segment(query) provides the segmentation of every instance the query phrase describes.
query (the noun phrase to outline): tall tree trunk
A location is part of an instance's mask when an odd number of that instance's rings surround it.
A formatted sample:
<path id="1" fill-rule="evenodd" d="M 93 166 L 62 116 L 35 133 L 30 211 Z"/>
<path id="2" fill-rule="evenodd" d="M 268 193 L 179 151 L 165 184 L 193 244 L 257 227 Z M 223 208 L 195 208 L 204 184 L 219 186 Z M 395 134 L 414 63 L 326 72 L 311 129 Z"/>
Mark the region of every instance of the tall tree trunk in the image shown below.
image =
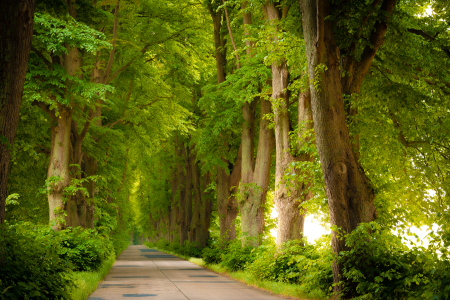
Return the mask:
<path id="1" fill-rule="evenodd" d="M 310 184 L 306 182 L 291 181 L 288 186 L 283 179 L 286 170 L 291 163 L 303 161 L 313 161 L 313 157 L 308 154 L 298 155 L 294 156 L 290 151 L 289 138 L 289 116 L 287 110 L 287 101 L 283 101 L 281 106 L 279 102 L 277 108 L 274 108 L 275 120 L 276 156 L 275 193 L 274 201 L 278 215 L 277 237 L 276 242 L 278 246 L 289 240 L 300 239 L 303 237 L 305 213 L 299 206 L 302 202 L 311 199 L 312 193 L 308 191 Z M 310 104 L 310 93 L 308 91 L 299 95 L 299 113 L 298 118 L 299 126 L 304 126 L 299 135 L 302 135 L 302 131 L 310 130 L 312 127 L 312 116 Z M 310 177 L 312 174 L 302 174 L 302 177 Z M 299 170 L 295 172 L 303 172 Z"/>
<path id="2" fill-rule="evenodd" d="M 303 29 L 305 41 L 312 99 L 312 107 L 317 147 L 322 167 L 329 207 L 331 224 L 348 233 L 353 231 L 360 223 L 373 221 L 377 215 L 374 203 L 375 196 L 370 182 L 354 154 L 346 122 L 346 116 L 343 99 L 343 92 L 352 91 L 358 91 L 365 76 L 378 49 L 382 44 L 387 27 L 386 20 L 376 22 L 370 36 L 371 45 L 365 48 L 359 60 L 349 57 L 340 62 L 340 50 L 334 41 L 332 20 L 325 18 L 331 14 L 331 5 L 329 1 L 323 0 L 300 0 L 300 5 L 302 12 Z M 333 253 L 338 254 L 346 249 L 345 240 L 338 238 L 334 231 L 332 241 Z M 396 0 L 383 0 L 380 10 L 386 18 L 390 15 L 395 5 Z M 335 261 L 333 265 L 334 282 L 338 283 L 341 279 L 342 270 L 343 266 Z M 337 284 L 334 289 L 339 295 L 341 287 Z M 341 295 L 346 299 L 352 295 Z M 341 73 L 346 76 L 341 78 Z"/>
<path id="3" fill-rule="evenodd" d="M 59 117 L 55 126 L 52 126 L 51 131 L 51 150 L 47 178 L 50 182 L 48 189 L 49 217 L 50 224 L 54 230 L 59 230 L 66 227 L 66 221 L 64 215 L 66 208 L 64 197 L 64 189 L 70 185 L 71 178 L 69 169 L 71 150 L 71 144 L 70 140 L 72 119 L 72 110 L 62 105 L 58 104 Z"/>
<path id="4" fill-rule="evenodd" d="M 225 45 L 225 41 L 221 32 L 222 28 L 223 10 L 219 10 L 217 13 L 210 5 L 209 10 L 213 21 L 214 27 L 214 41 L 216 61 L 217 80 L 218 84 L 219 84 L 225 81 L 225 74 L 226 58 Z"/>
<path id="5" fill-rule="evenodd" d="M 183 142 L 179 142 L 179 137 L 176 137 L 175 145 L 176 151 L 175 156 L 178 161 L 177 164 L 178 189 L 178 208 L 179 206 L 178 214 L 179 232 L 180 240 L 180 244 L 183 245 L 185 240 L 187 240 L 187 230 L 188 230 L 186 222 L 186 177 L 184 168 L 184 162 L 182 165 L 181 159 L 183 159 L 183 146 L 184 148 Z"/>
<path id="6" fill-rule="evenodd" d="M 237 186 L 240 180 L 241 168 L 241 148 L 235 162 L 232 167 L 232 170 L 228 170 L 218 167 L 216 180 L 217 202 L 217 206 L 218 210 L 220 227 L 220 236 L 221 242 L 226 242 L 236 238 L 235 220 L 238 214 L 238 209 L 235 195 L 237 191 Z M 225 70 L 226 62 L 225 41 L 223 35 L 221 32 L 225 17 L 223 9 L 216 12 L 210 7 L 209 7 L 214 26 L 214 35 L 216 60 L 217 82 L 219 84 L 225 81 Z M 230 162 L 224 159 L 223 160 L 226 165 L 230 165 Z"/>
<path id="7" fill-rule="evenodd" d="M 73 111 L 70 106 L 64 105 L 58 103 L 58 117 L 48 109 L 46 110 L 53 118 L 57 120 L 57 125 L 51 128 L 52 133 L 51 152 L 50 161 L 48 171 L 48 180 L 52 180 L 54 176 L 61 178 L 60 183 L 49 186 L 49 193 L 48 197 L 50 212 L 50 222 L 53 228 L 57 230 L 66 227 L 74 227 L 80 224 L 78 208 L 76 195 L 67 195 L 64 198 L 64 189 L 70 185 L 72 177 L 77 178 L 77 173 L 81 173 L 79 169 L 69 167 L 70 164 L 76 164 L 81 165 L 81 144 L 82 140 L 78 139 L 76 124 L 73 120 Z M 82 66 L 82 62 L 77 48 L 66 45 L 67 50 L 67 54 L 63 55 L 62 65 L 69 76 L 76 76 L 82 79 L 81 74 L 77 74 Z M 71 16 L 76 19 L 75 0 L 67 0 L 68 9 Z M 61 214 L 66 214 L 65 223 L 61 219 Z M 66 94 L 65 97 L 73 103 L 70 95 Z M 44 104 L 41 103 L 40 106 L 46 109 Z"/>
<path id="8" fill-rule="evenodd" d="M 190 232 L 191 230 L 190 242 L 197 242 L 199 237 L 201 229 L 201 217 L 200 215 L 202 202 L 200 188 L 200 172 L 198 164 L 194 155 L 191 154 L 190 159 L 191 172 L 192 176 L 193 191 L 194 197 L 192 218 L 190 228 L 191 226 Z"/>
<path id="9" fill-rule="evenodd" d="M 185 174 L 184 191 L 185 189 L 184 195 L 185 199 L 184 200 L 184 209 L 182 217 L 184 218 L 184 227 L 182 228 L 183 232 L 181 244 L 183 244 L 185 240 L 190 241 L 189 237 L 191 234 L 190 230 L 192 217 L 192 176 L 191 169 L 189 165 L 189 146 L 183 142 L 181 144 L 181 152 L 183 156 L 184 160 L 184 170 Z"/>
<path id="10" fill-rule="evenodd" d="M 253 158 L 253 141 L 252 137 L 254 130 L 252 124 L 254 121 L 254 115 L 248 103 L 243 108 L 244 121 L 242 137 L 242 173 L 238 203 L 241 215 L 241 229 L 244 236 L 242 240 L 244 244 L 249 243 L 254 246 L 260 245 L 260 236 L 263 232 L 264 222 L 264 208 L 269 181 L 271 164 L 271 157 L 274 147 L 274 135 L 273 130 L 269 128 L 269 121 L 262 117 L 271 112 L 271 104 L 268 100 L 261 99 L 259 138 L 256 161 Z"/>
<path id="11" fill-rule="evenodd" d="M 271 105 L 269 101 L 262 99 L 256 98 L 250 103 L 246 102 L 242 108 L 244 120 L 242 134 L 242 172 L 238 202 L 241 215 L 241 230 L 244 235 L 242 241 L 243 244 L 250 244 L 256 247 L 260 242 L 260 236 L 263 232 L 265 222 L 264 217 L 264 209 L 269 182 L 271 163 L 271 157 L 274 146 L 274 135 L 273 130 L 268 128 L 270 122 L 262 117 L 271 112 Z M 258 102 L 260 103 L 260 122 L 258 147 L 255 162 L 254 153 L 255 115 L 255 108 Z M 245 30 L 245 34 L 248 35 L 247 26 L 252 24 L 251 14 L 244 12 L 243 19 Z M 247 55 L 250 57 L 254 55 L 253 50 L 253 42 L 246 42 L 247 50 Z M 245 0 L 242 4 L 242 9 L 246 9 L 247 3 Z"/>
<path id="12" fill-rule="evenodd" d="M 96 192 L 95 189 L 95 182 L 92 180 L 88 180 L 85 185 L 85 187 L 89 194 L 89 198 L 87 199 L 85 217 L 85 228 L 93 229 L 94 222 L 95 204 L 94 200 Z M 97 174 L 98 163 L 96 159 L 89 156 L 84 156 L 84 171 L 87 177 L 92 176 Z M 127 166 L 127 162 L 125 162 L 125 165 L 122 182 L 125 180 Z"/>
<path id="13" fill-rule="evenodd" d="M 291 148 L 289 135 L 291 124 L 288 110 L 289 108 L 289 95 L 288 91 L 289 77 L 289 72 L 284 58 L 279 61 L 273 62 L 271 67 L 272 71 L 272 103 L 274 114 L 275 127 L 276 157 L 275 188 L 274 202 L 278 215 L 277 237 L 276 239 L 277 247 L 288 240 L 299 239 L 303 238 L 304 218 L 304 211 L 298 206 L 304 201 L 311 197 L 311 193 L 305 191 L 306 185 L 295 181 L 290 181 L 288 186 L 283 179 L 286 170 L 292 163 L 300 161 L 311 160 L 310 155 L 305 155 L 300 157 L 293 154 Z M 274 22 L 286 17 L 288 7 L 279 8 L 279 2 L 266 4 L 265 9 L 269 21 Z M 311 126 L 312 117 L 311 114 L 300 113 L 298 118 L 299 126 Z M 300 94 L 299 101 L 299 108 L 306 108 L 310 103 L 310 93 Z M 277 33 L 279 29 L 276 28 L 273 40 L 278 43 Z"/>
<path id="14" fill-rule="evenodd" d="M 230 198 L 230 177 L 224 169 L 218 167 L 217 174 L 216 188 L 217 198 L 217 206 L 219 218 L 220 230 L 220 238 L 222 242 L 230 241 L 236 238 L 236 232 L 234 220 L 236 219 L 238 213 L 237 209 L 237 205 L 234 198 Z"/>
<path id="15" fill-rule="evenodd" d="M 199 230 L 197 233 L 197 241 L 202 248 L 206 247 L 209 236 L 209 231 L 211 218 L 211 214 L 212 210 L 211 205 L 212 204 L 211 199 L 212 197 L 210 193 L 206 191 L 207 187 L 211 180 L 211 175 L 209 173 L 202 175 L 200 183 L 202 188 L 200 188 L 201 194 L 201 201 L 202 201 L 200 209 L 200 225 Z"/>
<path id="16" fill-rule="evenodd" d="M 64 140 L 67 144 L 59 145 L 64 149 L 68 148 L 70 152 L 69 157 L 69 161 L 65 162 L 68 166 L 63 166 L 64 169 L 68 167 L 70 176 L 67 187 L 70 184 L 71 178 L 78 178 L 82 171 L 76 167 L 69 168 L 69 165 L 77 164 L 80 168 L 82 155 L 81 150 L 81 140 L 78 139 L 78 135 L 76 125 L 72 118 L 73 112 L 72 108 L 63 105 L 59 105 L 58 110 L 61 106 L 70 116 L 71 124 L 67 127 L 72 137 L 68 141 Z M 76 193 L 80 195 L 69 195 L 64 199 L 66 216 L 66 227 L 76 227 L 80 225 L 78 202 L 82 203 L 85 199 L 77 199 L 84 196 L 79 193 Z M 63 65 L 68 75 L 75 76 L 80 69 L 82 64 L 78 49 L 70 46 L 66 46 L 68 53 L 63 56 Z M 75 8 L 69 5 L 69 11 L 71 11 L 71 15 L 75 17 Z M 52 147 L 59 146 L 52 143 Z M 70 94 L 65 96 L 70 98 Z M 77 76 L 81 78 L 81 74 Z M 50 194 L 49 196 L 49 202 L 50 200 Z"/>
<path id="17" fill-rule="evenodd" d="M 178 200 L 179 202 L 178 189 L 178 174 L 177 169 L 175 169 L 172 176 L 171 185 L 171 204 L 170 211 L 171 215 L 170 232 L 170 242 L 175 242 L 173 241 L 179 240 L 178 231 L 179 226 L 178 221 L 179 211 L 179 207 Z"/>
<path id="18" fill-rule="evenodd" d="M 89 129 L 92 120 L 95 125 L 101 127 L 102 123 L 101 118 L 103 100 L 98 99 L 94 110 L 88 108 L 88 119 L 85 123 L 81 133 L 78 135 L 76 122 L 74 120 L 72 125 L 73 135 L 73 153 L 74 158 L 72 163 L 81 166 L 83 159 L 87 161 L 83 163 L 87 168 L 84 175 L 82 173 L 78 174 L 78 180 L 85 176 L 93 176 L 97 174 L 97 161 L 93 158 L 83 154 L 81 149 L 82 143 Z M 68 199 L 71 209 L 76 207 L 77 214 L 70 217 L 72 226 L 81 226 L 87 228 L 93 228 L 95 205 L 94 198 L 95 182 L 91 180 L 82 185 L 87 188 L 89 195 L 87 200 L 86 195 L 79 192 L 74 196 Z M 101 61 L 95 63 L 90 82 L 98 84 L 107 84 L 111 72 L 115 54 L 115 48 L 118 30 L 118 16 L 120 0 L 117 0 L 114 13 L 115 16 L 113 30 L 113 47 L 110 52 L 109 60 L 104 71 L 100 69 Z M 81 61 L 78 55 L 78 49 L 71 48 L 68 56 L 75 60 L 71 63 L 69 59 L 65 59 L 65 64 L 69 64 L 66 68 L 69 74 L 74 74 L 77 69 L 81 67 Z M 76 0 L 67 0 L 71 17 L 76 18 L 76 12 L 74 4 Z M 132 81 L 126 101 L 129 101 L 131 95 Z M 78 66 L 71 71 L 71 66 Z M 98 137 L 93 138 L 98 140 Z"/>
<path id="19" fill-rule="evenodd" d="M 35 3 L 35 0 L 2 0 L 0 3 L 0 224 L 5 221 L 5 202 L 7 195 L 7 184 L 12 146 L 14 142 L 17 127 L 19 120 L 19 113 L 22 100 L 22 96 L 33 32 Z"/>

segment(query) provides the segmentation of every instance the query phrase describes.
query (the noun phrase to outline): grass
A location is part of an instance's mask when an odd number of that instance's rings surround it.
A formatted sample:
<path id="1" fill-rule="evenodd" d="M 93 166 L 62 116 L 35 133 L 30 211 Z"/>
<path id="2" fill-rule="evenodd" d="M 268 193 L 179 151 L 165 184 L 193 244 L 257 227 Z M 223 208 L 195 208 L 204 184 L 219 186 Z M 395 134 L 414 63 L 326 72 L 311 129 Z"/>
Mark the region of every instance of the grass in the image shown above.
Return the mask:
<path id="1" fill-rule="evenodd" d="M 219 274 L 224 275 L 236 280 L 244 283 L 248 285 L 262 289 L 274 294 L 295 299 L 307 299 L 300 291 L 298 285 L 281 282 L 269 281 L 265 280 L 261 280 L 250 274 L 244 270 L 236 271 L 229 271 L 225 268 L 217 264 L 211 264 L 209 265 L 205 265 L 205 267 Z M 313 298 L 309 297 L 310 300 L 319 300 L 319 298 Z"/>
<path id="2" fill-rule="evenodd" d="M 99 284 L 109 272 L 115 260 L 113 256 L 104 261 L 98 271 L 88 272 L 73 272 L 74 281 L 76 286 L 70 291 L 72 296 L 71 300 L 84 300 L 88 298 L 90 294 L 94 292 Z"/>
<path id="3" fill-rule="evenodd" d="M 203 267 L 209 269 L 214 272 L 231 278 L 244 283 L 248 285 L 262 289 L 269 292 L 273 294 L 279 295 L 293 299 L 310 300 L 323 300 L 323 298 L 317 298 L 312 295 L 305 296 L 299 291 L 300 286 L 298 285 L 281 282 L 269 281 L 265 280 L 261 280 L 255 277 L 244 270 L 236 271 L 229 271 L 225 268 L 220 265 L 216 264 L 207 264 L 200 258 L 188 257 L 172 251 L 164 249 L 159 249 L 152 245 L 145 245 L 149 247 L 174 255 Z"/>

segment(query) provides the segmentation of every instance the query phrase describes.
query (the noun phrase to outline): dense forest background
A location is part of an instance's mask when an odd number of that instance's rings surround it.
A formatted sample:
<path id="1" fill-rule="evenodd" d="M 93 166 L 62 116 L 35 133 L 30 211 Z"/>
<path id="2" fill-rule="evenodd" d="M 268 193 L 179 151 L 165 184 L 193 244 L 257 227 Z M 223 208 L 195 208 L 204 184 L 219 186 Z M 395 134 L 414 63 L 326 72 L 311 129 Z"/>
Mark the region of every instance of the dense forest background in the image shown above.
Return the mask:
<path id="1" fill-rule="evenodd" d="M 97 264 L 78 270 L 96 269 L 109 255 L 118 255 L 130 242 L 150 244 L 202 258 L 209 263 L 220 263 L 231 270 L 246 269 L 263 278 L 298 284 L 306 297 L 329 298 L 334 294 L 344 299 L 448 299 L 450 295 L 449 232 L 450 178 L 450 12 L 447 0 L 356 0 L 352 1 L 174 0 L 45 0 L 7 1 L 0 5 L 1 160 L 0 165 L 0 219 L 5 247 L 0 246 L 0 263 L 7 271 L 12 260 L 34 260 L 16 254 L 40 241 L 52 248 L 51 237 L 58 236 L 57 257 L 77 261 L 66 251 L 101 241 Z M 305 215 L 313 215 L 333 232 L 311 245 L 303 237 Z M 17 280 L 0 273 L 0 295 L 20 298 L 25 294 Z M 429 226 L 428 243 L 411 245 L 411 226 Z M 37 294 L 53 289 L 40 282 Z M 278 218 L 271 218 L 272 209 L 277 211 Z M 276 227 L 276 239 L 269 232 Z"/>

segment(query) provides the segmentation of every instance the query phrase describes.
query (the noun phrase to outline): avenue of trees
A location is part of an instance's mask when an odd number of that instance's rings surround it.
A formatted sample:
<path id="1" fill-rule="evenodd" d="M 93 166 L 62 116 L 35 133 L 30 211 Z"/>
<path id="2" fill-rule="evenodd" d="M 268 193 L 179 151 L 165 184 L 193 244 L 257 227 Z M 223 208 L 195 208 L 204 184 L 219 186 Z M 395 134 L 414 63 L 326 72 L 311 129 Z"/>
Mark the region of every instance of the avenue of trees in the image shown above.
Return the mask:
<path id="1" fill-rule="evenodd" d="M 56 232 L 72 232 L 72 228 L 92 229 L 110 241 L 117 254 L 129 239 L 199 249 L 206 261 L 228 263 L 227 251 L 253 251 L 246 265 L 250 271 L 261 276 L 263 262 L 273 259 L 290 266 L 301 253 L 333 277 L 317 280 L 317 297 L 338 297 L 345 299 L 447 299 L 450 295 L 450 226 L 450 9 L 446 0 L 277 0 L 161 0 L 7 0 L 0 2 L 0 217 L 1 229 L 8 233 L 18 226 L 50 227 Z M 309 245 L 303 235 L 306 214 L 314 215 L 333 232 L 316 245 Z M 438 228 L 431 233 L 429 246 L 407 248 L 393 232 L 408 235 L 410 226 Z M 284 270 L 269 278 L 301 284 L 307 277 L 280 277 Z M 0 268 L 3 263 L 6 249 L 0 245 Z M 272 208 L 279 214 L 276 220 L 271 219 Z M 276 226 L 276 241 L 269 233 Z"/>

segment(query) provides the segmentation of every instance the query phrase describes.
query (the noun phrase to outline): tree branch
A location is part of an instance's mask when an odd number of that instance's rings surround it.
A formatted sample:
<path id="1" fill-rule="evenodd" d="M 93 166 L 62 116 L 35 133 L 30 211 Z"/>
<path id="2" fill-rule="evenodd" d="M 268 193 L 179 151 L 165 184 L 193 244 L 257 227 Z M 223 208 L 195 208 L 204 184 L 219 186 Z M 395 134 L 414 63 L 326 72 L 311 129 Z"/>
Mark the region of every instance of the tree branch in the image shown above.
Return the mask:
<path id="1" fill-rule="evenodd" d="M 173 34 L 165 39 L 162 40 L 154 43 L 149 43 L 144 46 L 140 51 L 140 54 L 137 55 L 132 58 L 129 62 L 119 69 L 107 80 L 106 80 L 105 84 L 108 84 L 123 71 L 129 67 L 137 58 L 143 54 L 145 54 L 146 50 L 151 46 L 163 43 L 177 36 L 180 36 L 181 32 L 191 28 L 185 28 L 178 32 Z M 192 29 L 196 29 L 194 28 L 192 28 Z"/>
<path id="2" fill-rule="evenodd" d="M 396 0 L 383 0 L 380 10 L 383 13 L 387 14 L 386 18 L 376 23 L 373 31 L 369 38 L 370 45 L 366 46 L 362 53 L 360 61 L 356 63 L 354 57 L 349 58 L 344 68 L 348 72 L 352 75 L 349 78 L 345 80 L 344 93 L 350 94 L 359 92 L 359 87 L 361 86 L 362 82 L 370 67 L 377 51 L 381 47 L 384 42 L 384 37 L 388 27 L 387 22 L 396 4 Z M 353 65 L 355 65 L 355 69 L 353 71 Z M 372 4 L 376 4 L 376 0 Z"/>
<path id="3" fill-rule="evenodd" d="M 127 116 L 124 112 L 122 117 L 116 121 L 112 123 L 105 125 L 102 127 L 107 127 L 110 129 L 114 126 L 120 123 L 121 124 L 132 124 L 132 123 L 128 121 L 124 121 Z M 140 109 L 144 107 L 150 106 L 160 100 L 160 98 L 171 98 L 169 97 L 161 97 L 157 99 L 150 102 L 149 103 L 140 105 L 135 108 Z"/>
<path id="4" fill-rule="evenodd" d="M 90 109 L 88 118 L 85 122 L 84 126 L 79 136 L 80 139 L 84 139 L 87 134 L 92 120 L 93 120 L 94 116 L 94 110 L 92 109 Z"/>
<path id="5" fill-rule="evenodd" d="M 50 149 L 42 145 L 36 145 L 35 150 L 38 153 L 43 153 L 45 154 L 50 155 L 51 151 Z"/>
<path id="6" fill-rule="evenodd" d="M 429 41 L 436 41 L 436 37 L 434 37 L 428 34 L 421 30 L 413 29 L 407 29 L 408 32 L 421 36 L 425 39 Z M 441 50 L 443 50 L 446 55 L 450 58 L 450 49 L 445 48 L 441 46 Z"/>
<path id="7" fill-rule="evenodd" d="M 223 4 L 226 18 L 227 22 L 227 25 L 230 37 L 233 47 L 235 51 L 237 67 L 239 69 L 241 68 L 240 63 L 240 61 L 237 49 L 236 44 L 234 40 L 231 28 L 230 23 L 228 12 L 224 0 L 222 0 L 222 4 Z"/>
<path id="8" fill-rule="evenodd" d="M 50 110 L 49 106 L 44 103 L 45 102 L 40 102 L 35 100 L 31 103 L 32 105 L 40 107 L 44 112 L 46 112 L 53 121 L 56 122 L 58 121 L 58 118 L 56 116 L 54 111 Z"/>
<path id="9" fill-rule="evenodd" d="M 47 59 L 42 53 L 33 46 L 31 46 L 31 50 L 40 57 L 47 66 L 51 69 L 53 69 L 52 62 Z"/>
<path id="10" fill-rule="evenodd" d="M 104 74 L 103 81 L 104 81 L 109 77 L 111 72 L 115 54 L 115 49 L 117 37 L 118 25 L 118 16 L 119 6 L 120 0 L 117 0 L 117 2 L 115 8 L 115 15 L 113 31 L 113 37 L 112 46 L 113 46 L 111 50 L 107 66 Z"/>
<path id="11" fill-rule="evenodd" d="M 430 142 L 428 141 L 407 141 L 405 136 L 395 115 L 389 110 L 389 112 L 388 112 L 392 121 L 393 121 L 394 127 L 399 130 L 398 138 L 401 144 L 406 148 L 411 147 L 415 145 L 426 144 L 430 144 Z"/>

